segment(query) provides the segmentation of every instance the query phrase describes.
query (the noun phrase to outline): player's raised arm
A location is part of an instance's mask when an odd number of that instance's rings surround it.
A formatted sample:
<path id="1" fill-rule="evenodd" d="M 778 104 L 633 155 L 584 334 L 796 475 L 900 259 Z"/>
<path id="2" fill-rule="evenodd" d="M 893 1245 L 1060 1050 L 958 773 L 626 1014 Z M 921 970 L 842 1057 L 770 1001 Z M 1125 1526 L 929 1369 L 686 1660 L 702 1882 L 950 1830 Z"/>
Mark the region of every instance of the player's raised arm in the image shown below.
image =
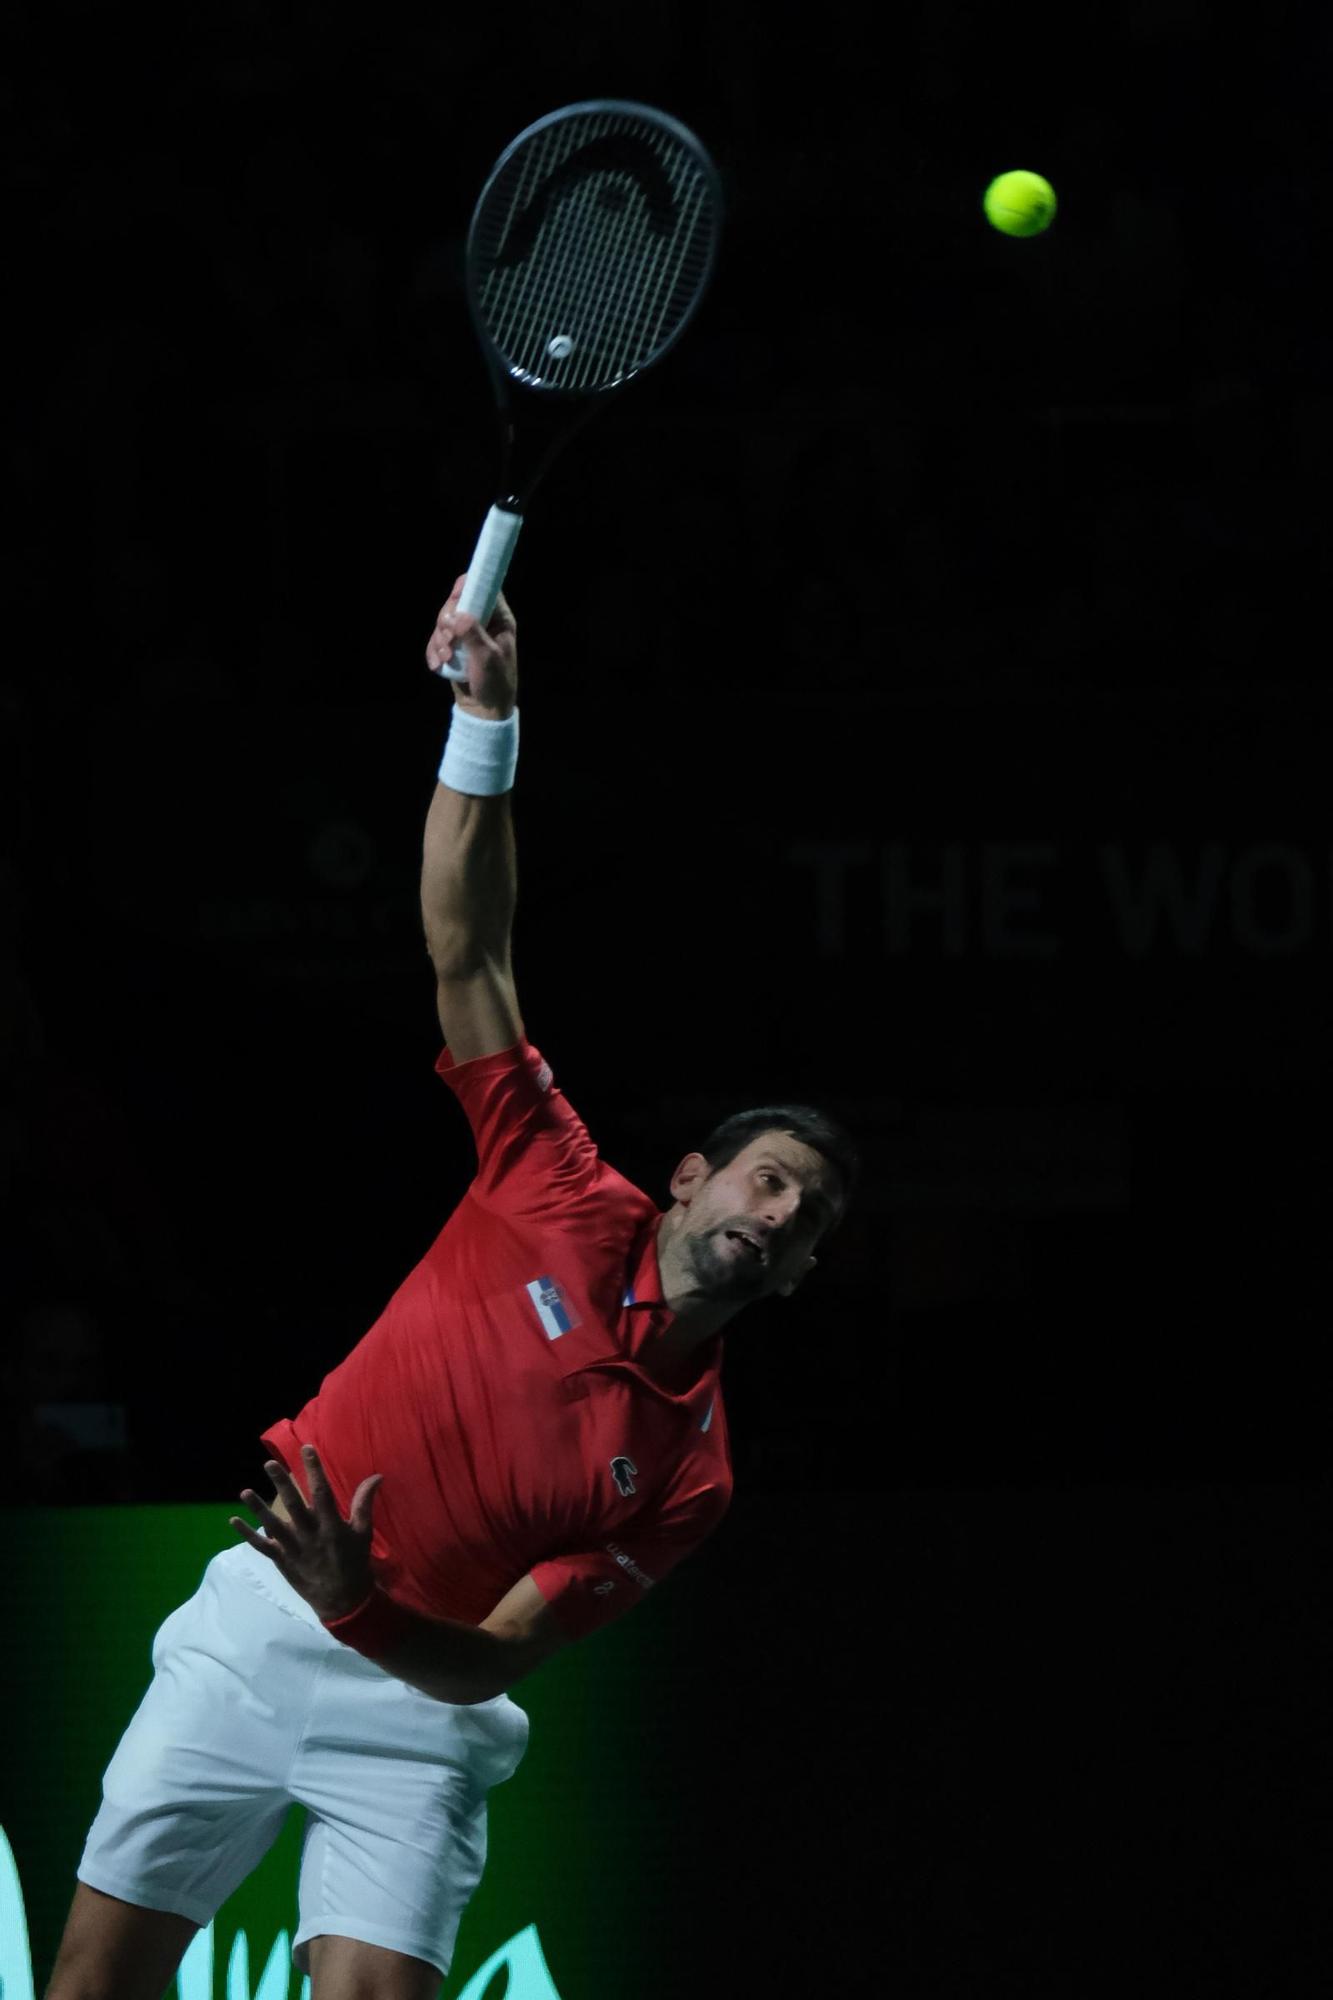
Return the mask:
<path id="1" fill-rule="evenodd" d="M 454 716 L 425 830 L 421 884 L 422 922 L 437 981 L 437 1003 L 442 1033 L 456 1062 L 463 1062 L 513 1046 L 524 1033 L 512 977 L 511 936 L 516 897 L 516 860 L 510 801 L 518 732 L 516 628 L 512 613 L 502 596 L 485 629 L 457 608 L 466 577 L 460 577 L 438 618 L 426 650 L 427 665 L 437 672 L 447 663 L 467 665 L 468 679 L 454 683 Z"/>

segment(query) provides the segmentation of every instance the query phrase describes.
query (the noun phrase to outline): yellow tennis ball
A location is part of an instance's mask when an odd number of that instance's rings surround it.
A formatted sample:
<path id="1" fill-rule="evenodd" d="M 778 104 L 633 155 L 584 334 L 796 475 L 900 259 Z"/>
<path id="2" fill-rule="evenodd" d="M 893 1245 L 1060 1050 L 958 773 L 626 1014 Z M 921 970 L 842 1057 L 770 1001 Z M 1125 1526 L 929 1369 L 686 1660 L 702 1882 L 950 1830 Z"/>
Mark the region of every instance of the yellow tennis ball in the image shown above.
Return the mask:
<path id="1" fill-rule="evenodd" d="M 1057 198 L 1051 185 L 1042 175 L 1026 170 L 1010 170 L 994 178 L 985 191 L 982 205 L 988 221 L 1000 232 L 1015 237 L 1031 237 L 1043 232 L 1056 216 Z"/>

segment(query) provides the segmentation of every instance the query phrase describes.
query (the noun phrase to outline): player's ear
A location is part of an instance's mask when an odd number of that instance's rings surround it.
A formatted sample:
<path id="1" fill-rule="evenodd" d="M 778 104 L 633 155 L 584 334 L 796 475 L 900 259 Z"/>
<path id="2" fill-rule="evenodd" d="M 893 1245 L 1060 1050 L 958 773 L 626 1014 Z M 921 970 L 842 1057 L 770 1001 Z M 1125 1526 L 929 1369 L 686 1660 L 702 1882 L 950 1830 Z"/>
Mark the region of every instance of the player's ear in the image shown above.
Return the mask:
<path id="1" fill-rule="evenodd" d="M 811 1255 L 799 1273 L 789 1282 L 777 1288 L 779 1296 L 790 1297 L 804 1279 L 816 1267 L 817 1259 Z"/>
<path id="2" fill-rule="evenodd" d="M 669 1188 L 674 1200 L 687 1204 L 711 1172 L 706 1158 L 697 1151 L 686 1155 L 676 1169 L 670 1181 Z"/>

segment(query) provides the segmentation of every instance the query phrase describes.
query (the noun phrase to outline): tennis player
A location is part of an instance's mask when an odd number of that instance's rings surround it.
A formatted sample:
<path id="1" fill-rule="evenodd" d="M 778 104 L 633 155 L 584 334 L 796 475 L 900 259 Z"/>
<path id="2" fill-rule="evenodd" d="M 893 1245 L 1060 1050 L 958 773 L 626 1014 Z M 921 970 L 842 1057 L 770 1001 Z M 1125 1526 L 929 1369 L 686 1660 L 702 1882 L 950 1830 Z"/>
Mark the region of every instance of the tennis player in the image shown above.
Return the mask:
<path id="1" fill-rule="evenodd" d="M 241 1493 L 261 1525 L 209 1563 L 198 1591 L 155 1634 L 152 1683 L 107 1768 L 48 2000 L 159 2000 L 189 1943 L 267 1852 L 293 1802 L 307 1809 L 293 1955 L 318 2000 L 430 2000 L 449 1968 L 459 1922 L 486 1859 L 486 1795 L 518 1767 L 528 1722 L 508 1691 L 562 1647 L 626 1612 L 702 1541 L 726 1511 L 732 1480 L 719 1378 L 722 1329 L 747 1302 L 796 1289 L 853 1189 L 856 1154 L 837 1124 L 805 1106 L 775 1106 L 733 1116 L 675 1168 L 667 1213 L 605 1163 L 523 1028 L 510 965 L 516 857 L 510 812 L 518 733 L 516 631 L 503 599 L 486 629 L 459 611 L 460 577 L 427 645 L 427 664 L 466 663 L 425 831 L 421 901 L 446 1048 L 436 1067 L 471 1120 L 478 1173 L 444 1230 L 377 1320 L 299 1413 L 264 1432 L 273 1497 Z"/>

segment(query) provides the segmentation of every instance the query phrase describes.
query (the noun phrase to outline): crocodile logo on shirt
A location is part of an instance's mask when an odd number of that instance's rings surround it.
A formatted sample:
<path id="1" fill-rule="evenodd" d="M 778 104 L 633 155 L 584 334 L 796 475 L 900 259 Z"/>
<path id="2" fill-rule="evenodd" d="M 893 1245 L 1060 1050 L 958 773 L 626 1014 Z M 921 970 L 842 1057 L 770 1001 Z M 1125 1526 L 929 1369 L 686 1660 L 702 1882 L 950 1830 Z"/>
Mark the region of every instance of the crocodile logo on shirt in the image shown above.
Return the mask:
<path id="1" fill-rule="evenodd" d="M 610 1460 L 610 1467 L 618 1492 L 622 1495 L 627 1496 L 635 1494 L 637 1490 L 633 1479 L 639 1469 L 629 1457 L 621 1455 Z"/>

